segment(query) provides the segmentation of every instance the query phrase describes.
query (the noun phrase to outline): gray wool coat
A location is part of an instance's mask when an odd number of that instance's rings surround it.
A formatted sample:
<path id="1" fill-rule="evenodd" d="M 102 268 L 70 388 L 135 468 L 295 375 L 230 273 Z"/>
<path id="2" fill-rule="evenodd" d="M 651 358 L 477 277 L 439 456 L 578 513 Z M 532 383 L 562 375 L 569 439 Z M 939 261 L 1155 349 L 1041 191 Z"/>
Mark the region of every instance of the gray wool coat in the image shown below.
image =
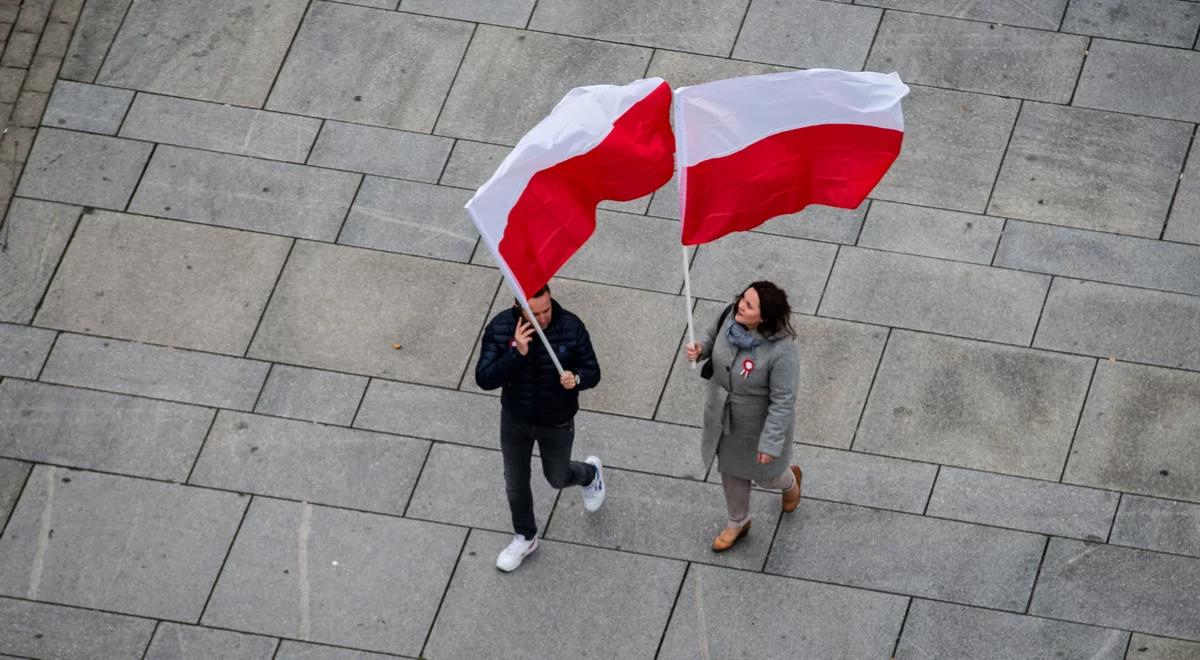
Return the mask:
<path id="1" fill-rule="evenodd" d="M 702 456 L 707 467 L 719 456 L 718 470 L 721 474 L 758 481 L 771 479 L 780 475 L 791 463 L 795 404 L 797 393 L 799 365 L 797 345 L 793 338 L 785 335 L 764 339 L 756 330 L 753 336 L 764 341 L 752 349 L 739 349 L 728 340 L 728 327 L 734 322 L 732 310 L 718 329 L 716 319 L 701 338 L 701 359 L 707 357 L 713 360 L 713 375 L 707 386 L 703 419 Z M 754 367 L 747 378 L 739 375 L 746 359 L 753 359 Z M 768 464 L 757 464 L 757 455 L 760 451 L 777 458 Z"/>

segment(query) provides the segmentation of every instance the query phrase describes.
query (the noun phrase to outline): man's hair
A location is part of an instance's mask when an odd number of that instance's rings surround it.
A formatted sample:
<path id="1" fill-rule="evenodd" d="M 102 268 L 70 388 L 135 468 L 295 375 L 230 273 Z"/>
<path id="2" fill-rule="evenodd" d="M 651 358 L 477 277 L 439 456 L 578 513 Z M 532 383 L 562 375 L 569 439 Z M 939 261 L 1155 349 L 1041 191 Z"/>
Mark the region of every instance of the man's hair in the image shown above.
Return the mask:
<path id="1" fill-rule="evenodd" d="M 752 288 L 758 293 L 760 304 L 760 314 L 762 318 L 759 330 L 764 337 L 771 337 L 778 334 L 785 334 L 792 337 L 797 336 L 790 322 L 791 311 L 786 292 L 770 281 L 757 281 L 750 284 L 747 288 Z"/>
<path id="2" fill-rule="evenodd" d="M 544 285 L 528 298 L 531 300 L 550 293 L 550 288 L 548 284 Z M 521 303 L 519 299 L 514 296 L 514 305 L 520 307 Z"/>

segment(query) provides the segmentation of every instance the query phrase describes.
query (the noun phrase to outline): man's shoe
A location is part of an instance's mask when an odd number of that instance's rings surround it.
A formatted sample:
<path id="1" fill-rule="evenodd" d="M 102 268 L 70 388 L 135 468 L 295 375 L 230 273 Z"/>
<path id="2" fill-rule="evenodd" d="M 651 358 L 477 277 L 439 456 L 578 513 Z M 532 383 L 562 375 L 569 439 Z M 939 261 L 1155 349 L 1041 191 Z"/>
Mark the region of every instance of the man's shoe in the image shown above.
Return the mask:
<path id="1" fill-rule="evenodd" d="M 788 466 L 795 478 L 795 482 L 793 486 L 790 490 L 783 493 L 782 500 L 782 509 L 784 513 L 789 513 L 795 510 L 800 502 L 802 489 L 801 490 L 802 474 L 801 469 L 796 465 Z"/>
<path id="2" fill-rule="evenodd" d="M 747 520 L 741 527 L 733 528 L 726 526 L 714 540 L 712 544 L 712 550 L 715 552 L 723 552 L 733 547 L 741 538 L 747 534 L 751 527 L 751 521 Z"/>
<path id="3" fill-rule="evenodd" d="M 497 568 L 504 572 L 511 572 L 520 566 L 524 558 L 533 553 L 538 548 L 538 541 L 536 536 L 528 541 L 523 535 L 515 534 L 510 544 L 499 554 L 496 564 Z"/>
<path id="4" fill-rule="evenodd" d="M 599 458 L 595 456 L 590 456 L 585 459 L 585 462 L 594 466 L 596 471 L 595 476 L 592 482 L 582 488 L 582 495 L 583 505 L 586 511 L 590 512 L 594 512 L 598 510 L 604 502 L 606 494 L 606 489 L 603 477 L 603 469 L 602 464 Z"/>

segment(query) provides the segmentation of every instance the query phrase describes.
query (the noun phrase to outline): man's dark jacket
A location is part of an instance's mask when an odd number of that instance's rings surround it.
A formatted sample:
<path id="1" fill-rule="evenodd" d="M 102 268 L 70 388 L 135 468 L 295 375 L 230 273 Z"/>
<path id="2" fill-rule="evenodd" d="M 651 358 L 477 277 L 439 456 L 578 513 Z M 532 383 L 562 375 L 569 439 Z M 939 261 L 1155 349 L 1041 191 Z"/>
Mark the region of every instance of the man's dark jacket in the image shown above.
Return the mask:
<path id="1" fill-rule="evenodd" d="M 483 332 L 481 351 L 475 374 L 476 384 L 485 390 L 502 388 L 502 408 L 523 422 L 541 425 L 559 425 L 571 420 L 578 409 L 578 392 L 596 386 L 600 379 L 600 369 L 587 331 L 582 321 L 552 299 L 551 323 L 544 331 L 562 366 L 580 377 L 580 384 L 571 391 L 563 388 L 556 370 L 540 339 L 535 334 L 531 337 L 527 356 L 522 356 L 513 343 L 519 311 L 515 308 L 503 311 L 491 320 Z"/>

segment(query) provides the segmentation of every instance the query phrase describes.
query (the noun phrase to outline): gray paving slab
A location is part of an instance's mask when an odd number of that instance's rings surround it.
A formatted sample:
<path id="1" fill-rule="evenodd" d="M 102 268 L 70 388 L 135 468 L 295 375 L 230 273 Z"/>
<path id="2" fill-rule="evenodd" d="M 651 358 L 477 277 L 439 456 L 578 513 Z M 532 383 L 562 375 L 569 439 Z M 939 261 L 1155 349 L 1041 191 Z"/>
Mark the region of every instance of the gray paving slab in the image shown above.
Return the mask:
<path id="1" fill-rule="evenodd" d="M 184 481 L 214 417 L 211 409 L 100 392 L 7 379 L 0 387 L 0 455 L 30 460 L 160 479 Z"/>
<path id="2" fill-rule="evenodd" d="M 430 183 L 437 183 L 451 151 L 454 140 L 428 135 L 329 120 L 325 122 L 313 148 L 308 164 Z"/>
<path id="3" fill-rule="evenodd" d="M 1190 48 L 1194 42 L 1200 22 L 1200 9 L 1195 3 L 1178 0 L 1072 0 L 1063 18 L 1062 31 L 1121 40 L 1185 48 Z"/>
<path id="4" fill-rule="evenodd" d="M 442 102 L 473 32 L 469 23 L 319 1 L 312 6 L 290 50 L 266 107 L 300 114 L 422 132 L 432 130 Z"/>
<path id="5" fill-rule="evenodd" d="M 844 209 L 820 206 L 811 206 L 796 214 L 791 214 L 775 218 L 759 226 L 755 231 L 765 233 L 843 244 L 854 244 L 858 237 L 871 202 L 866 201 L 856 209 Z"/>
<path id="6" fill-rule="evenodd" d="M 797 424 L 794 440 L 810 444 L 846 448 L 850 446 L 887 334 L 884 328 L 837 320 L 793 314 L 792 323 L 796 331 L 801 364 L 796 406 Z M 700 425 L 705 383 L 686 361 L 681 348 L 685 340 L 681 340 L 672 371 L 658 408 L 655 418 L 680 424 Z M 699 332 L 718 317 L 725 305 L 709 301 L 698 301 L 695 322 Z"/>
<path id="7" fill-rule="evenodd" d="M 279 416 L 347 426 L 352 422 L 369 380 L 361 376 L 280 365 L 273 365 L 255 408 L 256 412 Z"/>
<path id="8" fill-rule="evenodd" d="M 104 59 L 113 40 L 130 5 L 133 0 L 92 0 L 85 3 L 82 10 L 59 74 L 62 79 L 92 83 L 99 72 Z"/>
<path id="9" fill-rule="evenodd" d="M 1005 610 L 1024 611 L 1044 547 L 1044 536 L 831 502 L 806 500 L 795 513 L 782 519 L 766 567 L 766 572 L 845 585 Z"/>
<path id="10" fill-rule="evenodd" d="M 1046 104 L 1026 103 L 1023 107 L 989 207 L 989 214 L 1084 228 L 1157 238 L 1161 233 L 1190 138 L 1191 126 L 1181 123 Z"/>
<path id="11" fill-rule="evenodd" d="M 235 228 L 327 241 L 335 240 L 359 185 L 360 175 L 293 164 L 163 145 L 158 147 L 129 206 L 131 212 Z"/>
<path id="12" fill-rule="evenodd" d="M 266 378 L 269 364 L 231 357 L 94 337 L 63 333 L 58 339 L 42 373 L 41 381 L 237 410 L 251 410 Z"/>
<path id="13" fill-rule="evenodd" d="M 37 378 L 56 338 L 55 331 L 19 325 L 0 323 L 0 376 L 9 376 L 33 380 Z"/>
<path id="14" fill-rule="evenodd" d="M 727 302 L 743 291 L 752 281 L 769 279 L 788 292 L 788 300 L 793 312 L 807 314 L 815 312 L 838 248 L 830 244 L 751 232 L 738 232 L 727 236 L 718 241 L 698 247 L 691 268 L 691 291 L 695 297 Z"/>
<path id="15" fill-rule="evenodd" d="M 1064 464 L 1092 373 L 1094 361 L 1085 358 L 895 330 L 885 352 L 853 448 L 869 452 L 1028 477 L 1057 480 Z"/>
<path id="16" fill-rule="evenodd" d="M 493 448 L 499 448 L 500 398 L 436 387 L 372 379 L 369 385 L 354 423 L 355 427 L 447 442 Z M 474 363 L 468 367 L 468 377 L 473 378 Z"/>
<path id="17" fill-rule="evenodd" d="M 480 236 L 463 207 L 471 196 L 471 192 L 443 186 L 367 176 L 364 180 L 337 241 L 344 244 L 462 262 L 469 262 Z"/>
<path id="18" fill-rule="evenodd" d="M 7 283 L 0 290 L 0 321 L 27 323 L 31 320 L 70 239 L 81 211 L 78 207 L 18 198 L 12 201 L 4 227 L 8 249 L 0 252 L 0 280 Z"/>
<path id="19" fill-rule="evenodd" d="M 570 37 L 482 25 L 477 28 L 437 123 L 436 134 L 491 143 L 513 145 L 554 107 L 566 92 L 577 86 L 599 84 L 624 84 L 643 77 L 651 54 L 651 49 Z M 608 11 L 614 4 L 590 5 L 593 11 Z"/>
<path id="20" fill-rule="evenodd" d="M 1014 657 L 1043 660 L 1122 660 L 1129 637 L 1128 632 L 944 603 L 915 599 L 910 608 L 895 656 L 899 660 L 934 657 L 947 658 Z"/>
<path id="21" fill-rule="evenodd" d="M 1194 330 L 1200 322 L 1200 299 L 1190 296 L 1057 277 L 1050 290 L 1034 344 L 1038 347 L 1200 371 L 1200 336 Z"/>
<path id="22" fill-rule="evenodd" d="M 96 82 L 114 86 L 245 106 L 262 107 L 308 3 L 303 0 L 211 0 L 204 3 L 176 3 L 134 2 L 125 15 L 119 32 L 105 57 Z"/>
<path id="23" fill-rule="evenodd" d="M 992 525 L 1052 535 L 1099 541 L 1106 538 L 1117 509 L 1118 494 L 1110 491 L 1096 490 L 1061 484 L 1053 481 L 1041 481 L 942 466 L 928 505 L 927 515 Z"/>
<path id="24" fill-rule="evenodd" d="M 937 465 L 834 449 L 797 444 L 795 448 L 796 461 L 804 470 L 803 493 L 806 497 L 920 514 L 924 511 L 937 471 Z"/>
<path id="25" fill-rule="evenodd" d="M 282 640 L 274 660 L 386 660 L 397 657 L 405 657 L 390 654 L 386 655 L 335 647 L 286 640 Z"/>
<path id="26" fill-rule="evenodd" d="M 445 169 L 439 182 L 443 185 L 476 190 L 488 180 L 511 151 L 510 147 L 463 140 L 456 140 L 447 161 Z"/>
<path id="27" fill-rule="evenodd" d="M 696 565 L 690 567 L 678 599 L 658 658 L 683 660 L 701 657 L 738 657 L 751 653 L 765 657 L 860 658 L 889 657 L 902 622 L 907 599 L 897 596 L 706 566 Z"/>
<path id="28" fill-rule="evenodd" d="M 251 357 L 299 365 L 449 387 L 459 383 L 470 347 L 475 341 L 500 277 L 488 269 L 414 257 L 316 243 L 298 242 L 282 275 L 249 352 Z M 450 290 L 454 291 L 453 304 L 445 304 Z"/>
<path id="29" fill-rule="evenodd" d="M 526 27 L 537 0 L 491 0 L 485 3 L 476 2 L 472 0 L 402 0 L 400 8 L 403 11 L 449 18 L 521 28 Z"/>
<path id="30" fill-rule="evenodd" d="M 1013 220 L 1007 224 L 995 261 L 995 265 L 1063 276 L 1200 295 L 1200 247 L 1155 240 L 1109 234 Z"/>
<path id="31" fill-rule="evenodd" d="M 530 24 L 530 29 L 689 52 L 725 56 L 731 51 L 750 0 L 699 0 L 685 4 L 671 3 L 647 3 L 636 0 L 616 0 L 604 3 L 594 3 L 587 0 L 542 0 L 537 3 Z"/>
<path id="32" fill-rule="evenodd" d="M 904 72 L 906 82 L 1057 103 L 1069 103 L 1088 43 L 1087 37 L 1052 33 L 1045 31 L 902 12 L 887 12 L 882 20 L 865 68 L 871 70 Z"/>
<path id="33" fill-rule="evenodd" d="M 154 142 L 299 163 L 304 162 L 321 126 L 321 120 L 228 105 L 141 93 L 135 98 L 121 129 L 120 136 Z"/>
<path id="34" fill-rule="evenodd" d="M 233 660 L 272 660 L 278 640 L 260 636 L 168 622 L 163 622 L 158 627 L 144 656 L 145 660 L 184 660 L 188 658 L 206 657 Z"/>
<path id="35" fill-rule="evenodd" d="M 1063 481 L 1153 496 L 1200 501 L 1200 449 L 1193 440 L 1200 431 L 1200 374 L 1101 360 L 1081 419 Z"/>
<path id="36" fill-rule="evenodd" d="M 406 512 L 406 517 L 484 529 L 512 534 L 512 521 L 506 497 L 502 455 L 499 451 L 434 442 Z M 532 475 L 530 482 L 539 533 L 543 533 L 558 494 L 543 477 L 539 459 L 531 460 Z M 579 489 L 568 489 L 562 495 L 566 498 L 579 498 Z"/>
<path id="37" fill-rule="evenodd" d="M 152 144 L 105 136 L 87 134 L 44 127 L 39 132 L 17 190 L 17 195 L 53 201 L 119 210 L 123 210 L 127 205 L 152 149 Z"/>
<path id="38" fill-rule="evenodd" d="M 873 202 L 857 243 L 858 246 L 975 263 L 990 264 L 1004 227 L 1004 220 L 1000 218 L 879 201 Z"/>
<path id="39" fill-rule="evenodd" d="M 396 9 L 400 0 L 339 0 L 346 4 L 367 7 L 371 7 L 381 9 Z"/>
<path id="40" fill-rule="evenodd" d="M 1037 587 L 1031 602 L 1030 613 L 1059 619 L 1200 641 L 1200 559 L 1056 538 L 1051 538 L 1042 565 Z"/>
<path id="41" fill-rule="evenodd" d="M 1182 173 L 1163 238 L 1169 240 L 1200 244 L 1200 149 L 1193 148 L 1190 153 L 1187 164 Z"/>
<path id="42" fill-rule="evenodd" d="M 757 62 L 750 62 L 697 54 L 693 52 L 684 52 L 656 49 L 646 75 L 661 77 L 668 81 L 674 89 L 729 78 L 779 72 L 793 69 L 789 67 Z"/>
<path id="43" fill-rule="evenodd" d="M 1094 39 L 1072 104 L 1078 106 L 1193 122 L 1200 121 L 1200 53 L 1165 47 Z"/>
<path id="44" fill-rule="evenodd" d="M 132 660 L 141 658 L 155 628 L 155 620 L 0 597 L 0 651 L 37 657 L 51 657 L 66 660 L 91 660 L 98 656 L 115 660 Z"/>
<path id="45" fill-rule="evenodd" d="M 658 399 L 668 375 L 680 337 L 684 336 L 686 322 L 684 297 L 557 278 L 551 283 L 552 295 L 567 309 L 579 316 L 585 323 L 601 368 L 601 382 L 597 387 L 580 394 L 580 405 L 583 409 L 649 419 L 653 416 Z M 478 357 L 477 345 L 461 381 L 461 389 L 480 392 L 474 381 L 474 370 Z M 487 319 L 512 305 L 512 296 L 507 286 L 501 286 Z M 654 322 L 630 323 L 628 319 L 653 319 Z"/>
<path id="46" fill-rule="evenodd" d="M 546 538 L 645 554 L 757 571 L 763 566 L 770 548 L 771 534 L 780 515 L 780 492 L 756 492 L 752 494 L 750 516 L 754 523 L 753 529 L 732 551 L 715 554 L 710 548 L 712 541 L 725 526 L 728 519 L 722 486 L 713 484 L 605 468 L 605 479 L 609 497 L 600 511 L 589 513 L 584 511 L 578 492 L 566 491 L 561 495 L 545 534 Z"/>
<path id="47" fill-rule="evenodd" d="M 200 615 L 249 498 L 244 496 L 130 478 L 37 465 L 0 544 L 0 594 L 171 620 L 196 620 Z"/>
<path id="48" fill-rule="evenodd" d="M 1130 495 L 1124 495 L 1113 526 L 1110 543 L 1200 557 L 1200 505 L 1168 500 Z"/>
<path id="49" fill-rule="evenodd" d="M 825 316 L 1027 346 L 1033 337 L 1050 278 L 1043 275 L 990 268 L 985 266 L 843 246 L 833 267 L 818 313 Z"/>
<path id="50" fill-rule="evenodd" d="M 222 411 L 216 418 L 189 480 L 192 484 L 397 515 L 402 514 L 430 445 L 425 441 L 292 420 Z"/>
<path id="51" fill-rule="evenodd" d="M 655 653 L 684 575 L 684 562 L 548 541 L 524 562 L 518 574 L 505 574 L 495 569 L 495 555 L 509 543 L 510 536 L 472 530 L 423 655 L 449 660 L 492 656 L 500 649 L 509 657 L 580 657 L 596 653 L 617 658 L 652 657 Z"/>
<path id="52" fill-rule="evenodd" d="M 1131 639 L 1126 660 L 1192 660 L 1200 656 L 1200 644 L 1186 641 L 1151 636 L 1133 632 Z"/>
<path id="53" fill-rule="evenodd" d="M 41 121 L 42 125 L 109 135 L 116 134 L 134 95 L 132 91 L 60 80 L 55 86 Z"/>
<path id="54" fill-rule="evenodd" d="M 466 530 L 448 526 L 270 499 L 254 499 L 203 616 L 202 624 L 374 651 L 418 655 L 458 557 Z"/>
<path id="55" fill-rule="evenodd" d="M 1020 103 L 1014 99 L 910 85 L 911 91 L 903 103 L 906 120 L 904 142 L 900 156 L 872 193 L 873 198 L 976 213 L 984 212 L 996 175 L 999 170 Z"/>
<path id="56" fill-rule="evenodd" d="M 699 434 L 693 427 L 662 423 L 622 416 L 593 412 L 584 410 L 576 416 L 575 455 L 579 457 L 595 454 L 601 457 L 606 465 L 692 479 L 702 479 L 706 470 L 698 450 Z"/>
<path id="57" fill-rule="evenodd" d="M 0 459 L 0 529 L 3 529 L 7 522 L 9 516 L 16 504 L 24 487 L 27 477 L 32 467 L 30 463 L 6 459 Z"/>
<path id="58" fill-rule="evenodd" d="M 599 209 L 596 214 L 595 231 L 584 246 L 558 271 L 558 276 L 568 278 L 656 291 L 671 294 L 681 293 L 683 284 L 682 266 L 677 258 L 675 269 L 667 266 L 663 255 L 679 245 L 680 225 L 673 221 Z M 474 263 L 494 265 L 495 261 L 486 247 L 481 244 L 475 253 Z"/>
<path id="59" fill-rule="evenodd" d="M 84 215 L 36 318 L 37 325 L 220 353 L 243 355 L 290 247 L 287 239 L 116 213 L 102 212 Z"/>
<path id="60" fill-rule="evenodd" d="M 883 12 L 878 9 L 811 0 L 771 0 L 750 5 L 731 56 L 735 58 L 798 67 L 820 67 L 855 71 L 863 69 Z"/>
<path id="61" fill-rule="evenodd" d="M 1002 24 L 1050 30 L 1057 30 L 1068 0 L 1035 0 L 1023 2 L 995 2 L 988 0 L 856 0 L 856 4 L 861 4 L 906 11 L 991 22 Z"/>

